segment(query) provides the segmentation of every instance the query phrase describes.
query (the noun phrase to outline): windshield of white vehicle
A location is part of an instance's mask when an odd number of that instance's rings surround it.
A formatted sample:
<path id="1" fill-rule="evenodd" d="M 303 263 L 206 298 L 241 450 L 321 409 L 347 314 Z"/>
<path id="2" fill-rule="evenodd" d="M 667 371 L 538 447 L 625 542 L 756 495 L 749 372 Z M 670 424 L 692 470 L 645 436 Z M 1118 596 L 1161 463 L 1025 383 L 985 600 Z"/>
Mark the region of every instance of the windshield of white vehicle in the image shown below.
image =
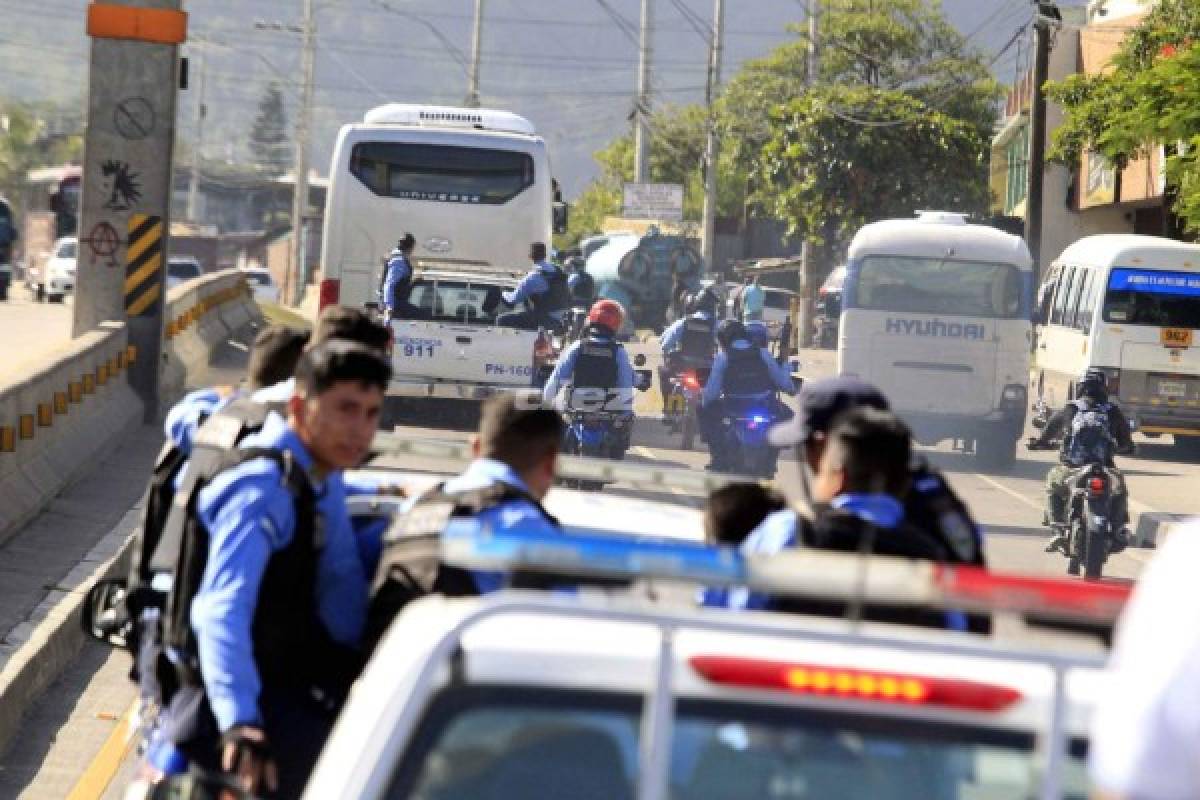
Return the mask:
<path id="1" fill-rule="evenodd" d="M 1200 274 L 1194 273 L 1122 268 L 1111 271 L 1103 309 L 1104 320 L 1111 323 L 1195 329 L 1200 327 Z"/>
<path id="2" fill-rule="evenodd" d="M 374 194 L 388 197 L 426 201 L 492 205 L 504 204 L 535 183 L 534 160 L 529 154 L 505 150 L 395 142 L 369 142 L 355 145 L 351 154 L 350 171 Z"/>
<path id="3" fill-rule="evenodd" d="M 77 242 L 74 240 L 68 240 L 60 244 L 56 253 L 56 258 L 69 259 L 77 258 Z"/>
<path id="4" fill-rule="evenodd" d="M 1021 305 L 1021 281 L 1018 269 L 1010 264 L 893 256 L 866 256 L 859 266 L 854 306 L 859 309 L 1009 319 L 1018 317 Z"/>
<path id="5" fill-rule="evenodd" d="M 472 284 L 465 281 L 420 279 L 415 282 L 409 297 L 409 302 L 421 310 L 425 318 L 433 321 L 454 322 L 485 325 L 494 323 L 497 314 L 512 310 L 501 303 L 502 286 Z"/>
<path id="6" fill-rule="evenodd" d="M 1022 798 L 1038 796 L 1041 777 L 1033 734 L 888 716 L 843 714 L 759 704 L 681 700 L 672 734 L 669 796 L 674 800 L 723 800 L 734 797 L 761 800 L 828 800 L 832 798 L 870 798 L 874 800 L 973 800 L 977 798 Z M 495 687 L 445 691 L 431 707 L 386 796 L 391 800 L 484 800 L 538 797 L 632 800 L 637 794 L 641 700 L 631 696 Z M 1075 742 L 1065 763 L 1063 798 L 1087 798 L 1084 744 Z"/>
<path id="7" fill-rule="evenodd" d="M 244 272 L 243 274 L 248 282 L 260 286 L 271 286 L 272 282 L 270 274 L 265 272 Z"/>

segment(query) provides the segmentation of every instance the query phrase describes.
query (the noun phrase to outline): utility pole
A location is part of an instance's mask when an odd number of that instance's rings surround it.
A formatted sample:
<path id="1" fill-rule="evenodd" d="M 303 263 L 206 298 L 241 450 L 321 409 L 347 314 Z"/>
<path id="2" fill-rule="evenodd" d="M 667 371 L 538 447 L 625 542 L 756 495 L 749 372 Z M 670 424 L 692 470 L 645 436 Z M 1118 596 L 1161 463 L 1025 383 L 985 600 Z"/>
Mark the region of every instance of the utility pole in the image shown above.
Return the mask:
<path id="1" fill-rule="evenodd" d="M 811 231 L 806 231 L 801 253 L 801 273 L 799 282 L 800 306 L 796 333 L 798 346 L 803 346 L 811 342 L 813 334 L 817 285 L 817 266 L 811 243 Z M 819 28 L 820 0 L 808 0 L 807 5 L 808 27 L 808 40 L 806 74 L 806 86 L 811 89 L 817 85 L 819 68 Z"/>
<path id="2" fill-rule="evenodd" d="M 193 68 L 189 71 L 197 77 L 197 96 L 195 110 L 195 136 L 193 142 L 193 147 L 187 206 L 187 220 L 194 224 L 198 222 L 198 192 L 200 180 L 200 164 L 204 138 L 204 128 L 207 111 L 205 100 L 205 73 L 203 67 L 203 57 L 199 55 L 193 57 Z"/>
<path id="3" fill-rule="evenodd" d="M 705 159 L 705 189 L 703 214 L 702 260 L 712 274 L 714 270 L 715 240 L 715 226 L 717 202 L 719 143 L 717 135 L 715 105 L 721 78 L 721 69 L 723 53 L 724 0 L 715 0 L 706 100 L 708 114 Z"/>
<path id="4" fill-rule="evenodd" d="M 129 383 L 142 401 L 146 422 L 158 417 L 159 366 L 163 334 L 165 256 L 167 252 L 179 69 L 178 48 L 187 38 L 187 15 L 181 10 L 181 0 L 123 0 L 122 4 L 94 3 L 87 5 L 87 32 L 91 40 L 77 276 L 72 335 L 78 338 L 107 320 L 126 322 L 128 343 L 133 347 Z"/>
<path id="5" fill-rule="evenodd" d="M 305 281 L 306 239 L 304 229 L 308 206 L 308 186 L 310 122 L 314 84 L 316 33 L 313 0 L 303 0 L 303 12 L 302 89 L 300 106 L 296 116 L 294 155 L 294 170 L 295 176 L 292 215 L 292 234 L 288 269 L 283 288 L 284 302 L 296 306 L 302 301 Z"/>
<path id="6" fill-rule="evenodd" d="M 1046 96 L 1044 87 L 1048 79 L 1048 67 L 1051 39 L 1057 24 L 1061 24 L 1061 16 L 1054 2 L 1039 2 L 1034 26 L 1035 42 L 1035 53 L 1030 125 L 1029 168 L 1029 181 L 1026 204 L 1025 237 L 1033 262 L 1035 286 L 1040 279 L 1045 159 L 1046 115 Z"/>
<path id="7" fill-rule="evenodd" d="M 635 112 L 635 183 L 647 183 L 649 178 L 649 130 L 648 121 L 650 106 L 650 80 L 653 34 L 653 0 L 641 0 L 640 55 L 639 59 L 638 94 Z"/>
<path id="8" fill-rule="evenodd" d="M 484 8 L 484 0 L 475 0 L 474 24 L 472 40 L 472 49 L 468 92 L 466 102 L 466 106 L 470 108 L 480 108 L 480 78 L 482 31 Z"/>

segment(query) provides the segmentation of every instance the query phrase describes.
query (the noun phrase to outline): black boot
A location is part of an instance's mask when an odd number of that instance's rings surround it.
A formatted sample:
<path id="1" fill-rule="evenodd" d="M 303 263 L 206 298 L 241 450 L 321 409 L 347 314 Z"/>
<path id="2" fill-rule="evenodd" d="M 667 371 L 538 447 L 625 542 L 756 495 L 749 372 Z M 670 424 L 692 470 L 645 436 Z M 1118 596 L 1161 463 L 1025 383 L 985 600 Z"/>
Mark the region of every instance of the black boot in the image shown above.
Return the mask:
<path id="1" fill-rule="evenodd" d="M 1056 527 L 1051 529 L 1056 532 L 1051 541 L 1046 546 L 1044 551 L 1048 553 L 1059 552 L 1064 555 L 1068 555 L 1066 548 L 1068 536 L 1059 528 Z"/>

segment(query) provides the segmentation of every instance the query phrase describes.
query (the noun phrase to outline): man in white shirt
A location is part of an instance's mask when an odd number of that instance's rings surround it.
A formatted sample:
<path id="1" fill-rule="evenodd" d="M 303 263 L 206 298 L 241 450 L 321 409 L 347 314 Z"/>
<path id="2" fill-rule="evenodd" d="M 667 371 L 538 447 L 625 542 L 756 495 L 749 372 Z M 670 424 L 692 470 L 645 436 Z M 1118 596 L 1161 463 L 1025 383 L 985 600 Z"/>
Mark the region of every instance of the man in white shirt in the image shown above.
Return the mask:
<path id="1" fill-rule="evenodd" d="M 1200 594 L 1195 591 L 1197 568 L 1200 564 L 1200 519 L 1176 529 L 1144 572 L 1120 621 L 1110 664 L 1111 683 L 1102 694 L 1092 724 L 1090 771 L 1098 797 L 1107 800 L 1177 800 L 1200 797 Z"/>

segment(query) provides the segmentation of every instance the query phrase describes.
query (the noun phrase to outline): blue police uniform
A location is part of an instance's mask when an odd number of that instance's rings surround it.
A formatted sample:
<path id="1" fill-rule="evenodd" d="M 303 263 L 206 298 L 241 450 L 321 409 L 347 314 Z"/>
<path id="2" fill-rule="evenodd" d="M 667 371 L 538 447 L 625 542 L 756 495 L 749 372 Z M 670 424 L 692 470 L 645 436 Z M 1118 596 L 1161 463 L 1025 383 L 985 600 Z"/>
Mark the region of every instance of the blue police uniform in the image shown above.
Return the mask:
<path id="1" fill-rule="evenodd" d="M 197 496 L 197 513 L 210 535 L 209 557 L 199 589 L 192 603 L 191 620 L 197 639 L 201 669 L 211 709 L 222 732 L 238 724 L 261 724 L 259 697 L 263 688 L 254 659 L 252 629 L 260 586 L 271 557 L 289 544 L 296 528 L 294 498 L 282 482 L 277 464 L 268 460 L 253 460 L 221 474 Z M 315 486 L 317 511 L 324 520 L 324 542 L 317 562 L 314 597 L 318 617 L 334 642 L 354 649 L 359 644 L 366 619 L 368 582 L 345 507 L 345 491 L 340 475 L 336 472 Z M 277 415 L 270 415 L 262 431 L 246 438 L 240 447 L 276 448 L 288 451 L 302 468 L 311 469 L 313 459 L 292 429 Z"/>
<path id="2" fill-rule="evenodd" d="M 214 388 L 209 388 L 190 392 L 167 412 L 163 429 L 167 440 L 186 454 L 190 455 L 195 432 L 207 418 L 226 406 L 239 396 L 236 391 L 224 391 Z"/>
<path id="3" fill-rule="evenodd" d="M 503 292 L 502 297 L 505 304 L 511 307 L 527 302 L 536 307 L 525 311 L 509 312 L 498 316 L 497 325 L 535 329 L 541 324 L 562 322 L 569 307 L 569 289 L 567 285 L 568 278 L 558 266 L 546 260 L 537 263 L 522 279 L 514 290 Z M 562 281 L 561 296 L 551 298 L 553 282 Z M 541 309 L 536 306 L 549 302 L 548 307 Z"/>
<path id="4" fill-rule="evenodd" d="M 571 344 L 559 359 L 543 390 L 543 403 L 548 407 L 555 407 L 557 397 L 564 385 L 571 381 L 575 373 L 575 368 L 584 342 L 580 340 Z M 632 401 L 635 382 L 635 373 L 624 347 L 614 341 L 614 337 L 593 332 L 587 338 L 606 343 L 615 344 L 616 382 L 612 388 L 627 393 L 632 411 Z"/>
<path id="5" fill-rule="evenodd" d="M 500 534 L 520 532 L 535 535 L 558 534 L 562 531 L 546 519 L 545 515 L 530 501 L 523 499 L 515 499 L 486 510 L 477 515 L 474 519 L 480 528 Z M 483 488 L 498 482 L 502 482 L 518 489 L 528 492 L 529 488 L 511 466 L 501 461 L 485 458 L 481 458 L 474 461 L 458 476 L 447 481 L 442 490 L 450 494 Z M 480 594 L 496 591 L 504 587 L 506 576 L 503 572 L 473 570 L 472 575 Z"/>
<path id="6" fill-rule="evenodd" d="M 660 347 L 664 357 L 680 348 L 687 317 L 674 321 L 663 333 L 660 338 Z M 711 323 L 715 320 L 715 314 L 705 311 L 699 311 L 692 314 L 691 318 Z M 715 325 L 713 325 L 713 341 L 716 342 Z"/>
<path id="7" fill-rule="evenodd" d="M 413 277 L 413 269 L 406 255 L 398 249 L 390 253 L 381 299 L 382 305 L 389 309 L 390 317 L 406 319 L 420 318 L 420 310 L 408 301 Z"/>
<path id="8" fill-rule="evenodd" d="M 707 406 L 718 401 L 724 393 L 730 358 L 726 351 L 718 353 L 713 363 L 709 378 L 705 385 L 701 401 Z M 790 394 L 795 393 L 795 386 L 790 373 L 771 356 L 765 349 L 757 348 L 767 369 L 773 384 L 780 391 Z M 746 340 L 738 340 L 732 343 L 733 349 L 744 351 L 755 346 Z"/>

